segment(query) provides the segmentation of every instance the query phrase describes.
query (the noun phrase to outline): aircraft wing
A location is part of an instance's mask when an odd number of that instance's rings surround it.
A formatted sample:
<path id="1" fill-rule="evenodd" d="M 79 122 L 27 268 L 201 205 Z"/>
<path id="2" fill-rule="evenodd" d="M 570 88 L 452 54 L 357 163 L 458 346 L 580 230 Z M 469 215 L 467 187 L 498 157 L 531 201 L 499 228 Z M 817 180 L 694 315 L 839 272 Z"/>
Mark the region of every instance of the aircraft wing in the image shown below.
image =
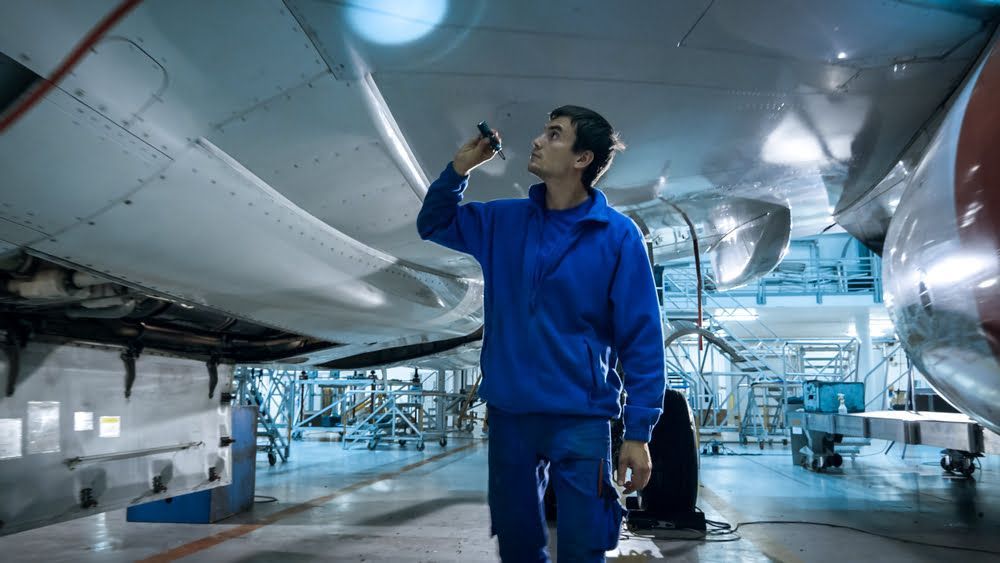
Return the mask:
<path id="1" fill-rule="evenodd" d="M 429 343 L 459 344 L 474 337 L 483 322 L 479 270 L 473 259 L 419 240 L 413 223 L 427 185 L 483 118 L 504 133 L 508 161 L 494 160 L 477 172 L 467 196 L 474 201 L 523 196 L 533 179 L 523 168 L 530 141 L 552 108 L 570 102 L 602 110 L 630 144 L 601 184 L 611 201 L 645 227 L 658 260 L 686 253 L 685 215 L 731 286 L 744 282 L 776 265 L 790 237 L 815 233 L 833 224 L 833 206 L 846 193 L 868 190 L 879 181 L 965 75 L 989 37 L 997 12 L 968 2 L 959 8 L 930 0 L 904 3 L 699 1 L 659 3 L 427 1 L 408 4 L 298 0 L 245 2 L 141 2 L 93 42 L 75 67 L 0 136 L 0 158 L 5 180 L 0 237 L 9 251 L 26 251 L 35 265 L 11 259 L 10 279 L 22 282 L 6 299 L 8 310 L 69 338 L 89 334 L 125 341 L 139 329 L 160 345 L 238 359 L 322 363 L 390 349 L 440 351 Z M 74 3 L 17 1 L 5 3 L 0 45 L 4 58 L 4 109 L 16 108 L 118 4 L 114 2 Z M 45 269 L 88 275 L 113 282 L 99 292 L 73 287 L 44 292 Z M 233 344 L 232 326 L 241 328 L 243 348 Z M 179 344 L 169 334 L 188 335 Z"/>

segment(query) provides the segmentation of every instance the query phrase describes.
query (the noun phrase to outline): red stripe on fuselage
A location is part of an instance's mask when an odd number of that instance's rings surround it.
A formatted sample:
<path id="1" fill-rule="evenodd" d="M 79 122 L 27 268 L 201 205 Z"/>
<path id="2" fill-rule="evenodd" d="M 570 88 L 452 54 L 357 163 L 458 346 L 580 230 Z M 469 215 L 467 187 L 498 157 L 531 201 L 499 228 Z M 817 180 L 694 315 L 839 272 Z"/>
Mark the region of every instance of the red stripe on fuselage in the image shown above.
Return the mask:
<path id="1" fill-rule="evenodd" d="M 982 255 L 992 251 L 993 260 L 1000 261 L 1000 42 L 989 56 L 974 86 L 962 121 L 955 161 L 955 198 L 959 239 L 964 250 Z M 973 290 L 982 326 L 995 356 L 1000 360 L 1000 281 L 986 286 L 974 286 Z M 999 275 L 994 261 L 993 276 Z M 970 220 L 966 215 L 971 209 L 974 214 Z"/>

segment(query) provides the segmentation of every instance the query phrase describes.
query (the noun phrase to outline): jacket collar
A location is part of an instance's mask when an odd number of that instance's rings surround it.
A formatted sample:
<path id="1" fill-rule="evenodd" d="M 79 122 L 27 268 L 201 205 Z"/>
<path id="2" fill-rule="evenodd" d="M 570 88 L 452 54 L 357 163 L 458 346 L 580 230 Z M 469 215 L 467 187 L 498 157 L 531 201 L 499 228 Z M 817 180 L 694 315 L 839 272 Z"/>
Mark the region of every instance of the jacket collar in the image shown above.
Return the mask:
<path id="1" fill-rule="evenodd" d="M 588 190 L 593 197 L 594 201 L 588 213 L 578 221 L 580 222 L 589 221 L 604 223 L 609 223 L 608 214 L 609 208 L 606 197 L 600 189 L 592 188 Z M 547 208 L 545 203 L 547 186 L 543 183 L 530 186 L 528 197 L 541 212 Z"/>

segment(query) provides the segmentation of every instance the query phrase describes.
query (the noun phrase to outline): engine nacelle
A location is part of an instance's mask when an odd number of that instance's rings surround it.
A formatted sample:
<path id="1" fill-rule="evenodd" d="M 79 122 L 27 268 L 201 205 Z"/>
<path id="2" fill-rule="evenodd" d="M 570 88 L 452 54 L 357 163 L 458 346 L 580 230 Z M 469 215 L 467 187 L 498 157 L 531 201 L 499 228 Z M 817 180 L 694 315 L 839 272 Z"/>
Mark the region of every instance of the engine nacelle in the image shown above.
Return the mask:
<path id="1" fill-rule="evenodd" d="M 915 170 L 890 224 L 885 245 L 886 302 L 898 333 L 911 359 L 941 396 L 995 432 L 1000 432 L 1000 142 L 1000 51 L 995 40 L 992 49 L 981 61 L 960 92 L 926 152 Z"/>

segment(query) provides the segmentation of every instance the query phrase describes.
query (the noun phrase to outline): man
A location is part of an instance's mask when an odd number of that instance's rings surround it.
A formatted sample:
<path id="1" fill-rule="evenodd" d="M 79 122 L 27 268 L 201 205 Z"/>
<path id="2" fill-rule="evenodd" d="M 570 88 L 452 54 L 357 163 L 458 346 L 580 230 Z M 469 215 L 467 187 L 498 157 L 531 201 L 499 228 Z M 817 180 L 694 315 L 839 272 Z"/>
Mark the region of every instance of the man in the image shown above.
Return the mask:
<path id="1" fill-rule="evenodd" d="M 485 284 L 485 327 L 482 355 L 483 378 L 479 393 L 489 406 L 489 502 L 493 527 L 503 561 L 549 561 L 542 497 L 551 477 L 558 507 L 557 554 L 564 561 L 604 561 L 604 552 L 617 546 L 623 512 L 616 491 L 611 484 L 610 419 L 621 415 L 622 378 L 614 369 L 620 355 L 625 372 L 624 443 L 620 451 L 617 479 L 627 493 L 645 487 L 652 468 L 647 443 L 661 412 L 665 384 L 662 333 L 654 284 L 643 237 L 633 222 L 608 206 L 605 194 L 592 187 L 612 163 L 613 155 L 624 148 L 610 124 L 596 112 L 575 105 L 554 109 L 541 135 L 534 140 L 527 169 L 544 182 L 531 187 L 528 198 L 460 205 L 470 172 L 495 156 L 488 139 L 476 137 L 465 144 L 429 189 L 416 223 L 421 237 L 475 257 L 482 266 Z"/>

